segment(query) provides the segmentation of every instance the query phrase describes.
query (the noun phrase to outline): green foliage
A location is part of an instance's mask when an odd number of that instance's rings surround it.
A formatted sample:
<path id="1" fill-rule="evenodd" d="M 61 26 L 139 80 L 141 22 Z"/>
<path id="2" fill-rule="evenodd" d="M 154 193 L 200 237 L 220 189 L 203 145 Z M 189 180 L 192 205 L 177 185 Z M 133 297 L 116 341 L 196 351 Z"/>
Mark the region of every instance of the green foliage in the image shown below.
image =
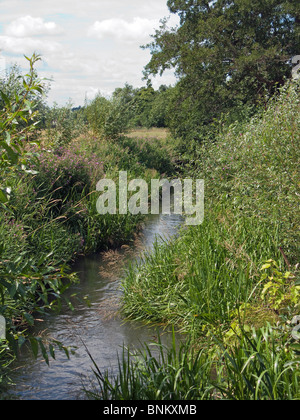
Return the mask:
<path id="1" fill-rule="evenodd" d="M 162 85 L 160 87 L 156 92 L 150 84 L 145 87 L 136 89 L 130 103 L 132 114 L 130 118 L 130 126 L 135 127 L 145 127 L 149 128 L 154 127 L 167 127 L 169 124 L 170 112 L 170 108 L 172 100 L 172 96 L 173 88 Z"/>
<path id="2" fill-rule="evenodd" d="M 299 362 L 299 343 L 293 337 L 289 322 L 299 311 L 299 281 L 294 281 L 298 274 L 299 248 L 298 213 L 299 163 L 299 85 L 297 81 L 283 86 L 280 96 L 270 102 L 269 108 L 246 123 L 236 123 L 220 132 L 214 143 L 208 142 L 187 153 L 186 160 L 191 164 L 185 167 L 183 175 L 206 180 L 206 210 L 204 223 L 200 226 L 183 229 L 179 237 L 166 243 L 156 244 L 152 253 L 146 254 L 138 267 L 131 268 L 123 282 L 123 313 L 127 318 L 175 326 L 194 340 L 193 344 L 207 349 L 206 356 L 212 375 L 203 388 L 200 381 L 198 398 L 249 399 L 299 399 L 299 380 L 297 371 Z M 139 378 L 141 371 L 139 366 L 126 366 L 129 372 L 128 378 Z M 159 362 L 159 367 L 164 370 L 165 362 Z M 283 265 L 288 264 L 288 271 L 284 270 Z M 118 377 L 112 389 L 119 383 Z M 210 395 L 212 388 L 217 392 Z"/>
<path id="3" fill-rule="evenodd" d="M 46 133 L 48 141 L 53 147 L 58 148 L 63 146 L 67 146 L 71 141 L 84 131 L 85 125 L 84 117 L 83 113 L 81 109 L 76 110 L 72 108 L 72 102 L 65 105 L 67 106 L 60 107 L 56 104 L 50 108 L 48 107 L 43 111 L 44 115 L 44 120 L 43 122 L 46 129 Z"/>
<path id="4" fill-rule="evenodd" d="M 0 93 L 4 105 L 0 114 L 0 151 L 1 155 L 0 166 L 1 173 L 0 195 L 0 205 L 8 201 L 11 188 L 4 186 L 2 178 L 6 170 L 26 170 L 27 154 L 25 146 L 30 139 L 30 135 L 36 128 L 38 112 L 36 109 L 36 104 L 30 99 L 30 95 L 34 96 L 35 92 L 43 94 L 43 84 L 37 77 L 34 68 L 35 63 L 40 60 L 40 56 L 34 55 L 32 58 L 25 58 L 29 61 L 30 69 L 30 73 L 21 78 L 22 83 L 17 84 L 20 88 L 8 96 L 3 89 Z"/>
<path id="5" fill-rule="evenodd" d="M 3 189 L 3 201 L 0 216 L 0 313 L 7 321 L 7 341 L 4 346 L 11 351 L 1 351 L 0 365 L 5 376 L 5 367 L 25 342 L 29 342 L 35 357 L 40 351 L 48 364 L 50 357 L 55 357 L 55 349 L 63 350 L 67 355 L 71 352 L 60 343 L 53 341 L 47 346 L 40 337 L 31 337 L 29 330 L 34 325 L 36 316 L 60 307 L 65 291 L 77 278 L 70 274 L 68 266 L 78 255 L 119 246 L 131 240 L 143 217 L 127 215 L 98 215 L 96 208 L 98 194 L 95 190 L 97 182 L 106 175 L 116 179 L 119 170 L 128 170 L 130 179 L 140 175 L 148 180 L 153 176 L 159 176 L 155 169 L 172 169 L 171 160 L 165 157 L 165 149 L 161 150 L 158 140 L 143 146 L 137 139 L 122 138 L 118 141 L 111 142 L 122 130 L 114 117 L 124 109 L 125 103 L 121 97 L 115 97 L 112 102 L 100 97 L 85 109 L 72 109 L 70 104 L 61 108 L 56 106 L 40 115 L 34 97 L 35 91 L 42 95 L 42 84 L 32 68 L 39 58 L 35 56 L 30 60 L 31 74 L 25 77 L 21 87 L 16 83 L 18 91 L 11 99 L 3 89 L 2 96 L 5 106 L 1 115 L 2 139 L 1 181 L 7 187 Z M 97 137 L 91 136 L 85 116 L 90 118 L 91 127 L 97 121 Z M 38 135 L 36 120 L 41 115 L 45 130 Z M 127 124 L 129 117 L 121 115 L 122 121 Z M 92 114 L 99 105 L 101 112 Z M 102 104 L 109 114 L 102 113 Z M 36 146 L 38 136 L 42 147 Z"/>
<path id="6" fill-rule="evenodd" d="M 131 128 L 138 127 L 168 127 L 170 114 L 169 109 L 171 104 L 173 88 L 162 85 L 156 92 L 150 84 L 145 87 L 135 89 L 131 85 L 125 84 L 124 88 L 117 88 L 110 99 L 105 98 L 99 94 L 94 100 L 86 104 L 84 111 L 83 111 L 89 127 L 98 135 L 115 140 Z"/>
<path id="7" fill-rule="evenodd" d="M 1 74 L 0 83 L 0 89 L 6 96 L 10 102 L 16 101 L 18 96 L 21 96 L 22 91 L 24 91 L 24 86 L 23 82 L 24 76 L 22 73 L 20 68 L 15 64 L 10 67 L 6 72 Z M 46 79 L 40 80 L 36 71 L 34 68 L 35 62 L 39 61 L 40 57 L 36 54 L 30 58 L 27 57 L 27 61 L 33 60 L 33 67 L 32 72 L 36 83 L 40 81 L 42 89 L 39 91 L 34 89 L 28 92 L 27 99 L 34 104 L 34 108 L 39 110 L 39 113 L 43 109 L 44 105 L 45 97 L 49 89 L 49 84 Z M 1 96 L 0 98 L 0 107 L 2 110 L 5 106 L 5 102 Z M 25 125 L 20 121 L 19 121 L 20 125 Z"/>
<path id="8" fill-rule="evenodd" d="M 220 391 L 223 398 L 229 400 L 299 400 L 299 374 L 298 370 L 299 356 L 296 352 L 289 348 L 291 341 L 291 331 L 283 328 L 276 328 L 268 325 L 263 328 L 253 330 L 249 333 L 242 331 L 238 338 L 238 343 L 231 347 L 226 349 L 218 339 L 217 342 L 223 352 L 220 354 L 219 361 L 216 365 L 217 377 L 219 380 L 215 387 Z M 221 357 L 224 363 L 220 363 Z"/>
<path id="9" fill-rule="evenodd" d="M 175 28 L 169 28 L 166 19 L 153 36 L 153 42 L 146 46 L 151 50 L 152 57 L 145 69 L 145 76 L 161 74 L 167 69 L 174 68 L 179 80 L 176 90 L 176 98 L 171 115 L 173 132 L 187 140 L 202 140 L 207 133 L 207 127 L 224 113 L 234 112 L 245 104 L 256 105 L 265 100 L 265 96 L 272 95 L 291 73 L 290 59 L 299 53 L 299 12 L 294 1 L 268 0 L 254 2 L 249 0 L 207 2 L 202 0 L 192 1 L 176 1 L 168 0 L 169 11 L 180 16 L 180 25 Z"/>
<path id="10" fill-rule="evenodd" d="M 86 129 L 83 109 L 71 109 L 70 104 L 60 109 L 56 106 L 40 115 L 36 95 L 43 95 L 43 83 L 35 73 L 34 65 L 40 58 L 35 55 L 30 60 L 30 73 L 24 77 L 18 76 L 16 81 L 11 75 L 10 86 L 15 86 L 16 90 L 13 94 L 4 83 L 1 92 L 2 105 L 0 126 L 1 144 L 0 178 L 1 182 L 0 245 L 0 313 L 7 321 L 7 341 L 1 349 L 1 382 L 5 375 L 6 368 L 25 342 L 29 341 L 35 356 L 41 352 L 47 363 L 55 354 L 55 349 L 63 350 L 68 356 L 70 351 L 58 342 L 51 342 L 47 347 L 41 338 L 31 336 L 29 330 L 34 325 L 36 316 L 60 307 L 65 290 L 76 280 L 76 276 L 70 274 L 68 266 L 79 254 L 86 253 L 121 245 L 131 240 L 141 218 L 127 215 L 99 215 L 96 210 L 98 194 L 95 190 L 97 182 L 105 175 L 104 171 L 111 171 L 111 176 L 115 176 L 115 171 L 126 166 L 131 173 L 149 177 L 155 170 L 147 167 L 149 160 L 144 165 L 137 161 L 144 156 L 130 155 L 128 149 L 126 154 L 128 162 L 124 158 L 125 146 L 114 144 L 119 151 L 115 157 L 110 148 L 110 142 L 99 137 L 91 138 Z M 118 127 L 110 131 L 110 121 L 114 124 L 115 112 L 120 112 L 119 99 L 115 98 L 103 131 L 110 139 L 115 137 Z M 46 129 L 38 135 L 37 123 L 40 116 Z M 36 147 L 38 136 L 43 148 Z M 156 156 L 164 162 L 162 156 Z M 81 139 L 76 139 L 80 133 Z"/>
<path id="11" fill-rule="evenodd" d="M 241 303 L 251 301 L 252 292 L 259 281 L 257 263 L 257 258 L 264 258 L 268 255 L 277 255 L 278 234 L 274 231 L 266 231 L 255 218 L 242 217 L 237 213 L 226 214 L 226 208 L 218 206 L 216 209 L 210 208 L 203 224 L 183 231 L 179 238 L 170 243 L 155 246 L 152 254 L 145 255 L 137 270 L 132 268 L 123 283 L 124 297 L 124 314 L 130 318 L 146 320 L 150 322 L 161 322 L 176 325 L 183 331 L 192 334 L 206 334 L 208 329 L 217 325 L 223 325 L 225 330 L 230 326 L 233 313 Z"/>
<path id="12" fill-rule="evenodd" d="M 263 272 L 261 279 L 263 283 L 263 290 L 261 295 L 262 299 L 266 300 L 267 304 L 274 310 L 279 310 L 288 306 L 294 307 L 299 306 L 300 302 L 300 287 L 295 284 L 294 278 L 295 276 L 289 272 L 283 273 L 279 271 L 279 267 L 277 263 L 273 260 L 269 260 L 260 268 Z"/>
<path id="13" fill-rule="evenodd" d="M 299 94 L 298 85 L 294 83 L 283 88 L 281 96 L 260 117 L 256 117 L 244 126 L 236 125 L 220 136 L 214 144 L 207 144 L 198 148 L 197 154 L 189 156 L 190 162 L 194 157 L 194 163 L 190 170 L 195 178 L 206 180 L 206 208 L 205 219 L 202 225 L 184 230 L 179 239 L 162 246 L 156 245 L 153 255 L 146 255 L 143 263 L 136 273 L 133 269 L 123 284 L 126 315 L 139 318 L 143 317 L 149 320 L 174 322 L 191 331 L 197 324 L 201 327 L 207 323 L 207 318 L 219 322 L 230 322 L 231 312 L 257 293 L 252 292 L 260 283 L 260 270 L 262 263 L 272 256 L 282 264 L 283 258 L 280 249 L 283 249 L 291 268 L 299 259 L 299 250 L 297 246 L 299 239 L 297 228 L 299 224 L 298 201 L 299 172 L 297 172 L 299 139 Z"/>
<path id="14" fill-rule="evenodd" d="M 236 2 L 168 1 L 170 10 L 181 15 L 181 26 L 169 31 L 165 25 L 156 33 L 152 47 L 152 59 L 146 70 L 150 74 L 174 66 L 181 79 L 175 88 L 162 87 L 156 92 L 151 85 L 136 90 L 127 84 L 113 93 L 111 100 L 99 95 L 82 109 L 72 109 L 71 104 L 44 110 L 42 117 L 45 130 L 42 137 L 43 150 L 38 150 L 29 144 L 38 137 L 36 129 L 40 98 L 45 88 L 34 71 L 34 65 L 40 58 L 35 55 L 29 60 L 31 70 L 27 76 L 10 76 L 9 85 L 1 81 L 0 116 L 0 183 L 0 314 L 6 317 L 8 342 L 0 344 L 0 368 L 5 373 L 10 361 L 2 357 L 8 347 L 14 355 L 28 338 L 35 356 L 40 350 L 47 363 L 57 348 L 69 354 L 61 342 L 53 342 L 47 347 L 41 338 L 28 336 L 28 328 L 35 323 L 35 314 L 60 307 L 62 294 L 75 279 L 66 267 L 77 255 L 121 245 L 131 240 L 142 218 L 128 215 L 98 215 L 96 209 L 97 193 L 94 186 L 104 176 L 117 180 L 120 169 L 128 171 L 129 179 L 141 177 L 148 181 L 164 173 L 170 177 L 174 172 L 174 163 L 170 156 L 170 145 L 156 140 L 130 138 L 123 135 L 130 127 L 142 125 L 148 127 L 169 125 L 176 136 L 185 138 L 172 152 L 178 153 L 177 163 L 183 163 L 182 174 L 205 179 L 207 212 L 203 225 L 186 229 L 171 242 L 155 245 L 153 254 L 146 254 L 138 267 L 130 268 L 124 282 L 124 314 L 130 318 L 173 325 L 189 335 L 189 340 L 177 349 L 174 338 L 170 349 L 158 344 L 159 361 L 147 344 L 137 358 L 124 349 L 117 378 L 104 374 L 94 365 L 100 392 L 88 393 L 92 398 L 125 399 L 298 399 L 299 395 L 297 369 L 299 364 L 298 343 L 292 336 L 287 322 L 299 309 L 299 283 L 295 282 L 299 257 L 298 242 L 299 150 L 299 83 L 286 84 L 277 98 L 270 100 L 268 109 L 258 111 L 261 99 L 275 91 L 289 71 L 286 61 L 298 45 L 299 17 L 296 2 L 265 1 L 261 4 L 241 0 Z M 282 266 L 287 263 L 288 273 Z"/>
<path id="15" fill-rule="evenodd" d="M 142 140 L 138 138 L 134 139 L 127 137 L 122 137 L 117 141 L 122 147 L 129 155 L 133 155 L 142 166 L 149 169 L 155 169 L 158 173 L 167 175 L 168 176 L 174 174 L 174 166 L 171 158 L 166 147 L 162 144 L 160 140 L 156 139 L 148 139 Z M 127 169 L 133 170 L 129 166 Z"/>
<path id="16" fill-rule="evenodd" d="M 99 389 L 97 390 L 86 389 L 86 393 L 89 398 L 95 400 L 184 400 L 207 399 L 212 393 L 212 387 L 206 387 L 209 381 L 210 371 L 210 366 L 203 351 L 196 352 L 191 352 L 187 343 L 180 346 L 179 351 L 177 348 L 173 331 L 173 340 L 170 347 L 165 346 L 161 342 L 160 336 L 158 336 L 158 343 L 145 344 L 145 349 L 132 353 L 129 349 L 123 348 L 122 356 L 119 360 L 119 373 L 115 376 L 111 375 L 106 371 L 103 375 L 90 354 L 94 367 L 94 371 Z"/>
<path id="17" fill-rule="evenodd" d="M 299 358 L 293 350 L 288 350 L 287 345 L 289 332 L 274 328 L 269 326 L 247 334 L 244 330 L 240 335 L 238 343 L 230 348 L 225 348 L 221 340 L 215 337 L 210 344 L 214 348 L 215 358 L 207 357 L 211 352 L 209 345 L 202 346 L 199 351 L 192 346 L 190 340 L 176 345 L 174 334 L 172 343 L 169 347 L 162 344 L 159 336 L 158 343 L 145 344 L 143 349 L 133 352 L 124 348 L 119 363 L 119 371 L 117 375 L 102 373 L 90 354 L 93 365 L 98 388 L 85 388 L 87 398 L 94 400 L 178 400 L 182 401 L 199 400 L 299 400 L 299 374 L 298 370 Z"/>
<path id="18" fill-rule="evenodd" d="M 93 101 L 85 106 L 85 116 L 90 126 L 95 133 L 109 139 L 115 139 L 117 138 L 128 129 L 130 111 L 126 103 L 116 94 L 112 100 L 107 99 L 99 94 L 98 94 Z"/>

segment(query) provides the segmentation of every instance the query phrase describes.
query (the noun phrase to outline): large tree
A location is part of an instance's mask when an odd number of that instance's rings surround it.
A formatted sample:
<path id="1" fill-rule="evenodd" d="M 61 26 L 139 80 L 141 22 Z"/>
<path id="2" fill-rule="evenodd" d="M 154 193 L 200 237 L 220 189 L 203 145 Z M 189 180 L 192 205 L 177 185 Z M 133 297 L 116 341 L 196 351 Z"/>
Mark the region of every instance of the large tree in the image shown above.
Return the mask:
<path id="1" fill-rule="evenodd" d="M 276 89 L 291 73 L 290 59 L 300 53 L 299 30 L 299 0 L 284 1 L 276 0 L 168 0 L 169 11 L 180 16 L 180 24 L 175 28 L 169 28 L 166 19 L 153 37 L 153 42 L 147 46 L 151 49 L 152 58 L 145 69 L 145 77 L 162 73 L 167 69 L 174 68 L 179 80 L 176 96 L 174 102 L 173 130 L 182 136 L 187 130 L 192 138 L 201 137 L 202 129 L 225 112 L 246 103 L 255 104 L 267 94 L 273 94 Z"/>

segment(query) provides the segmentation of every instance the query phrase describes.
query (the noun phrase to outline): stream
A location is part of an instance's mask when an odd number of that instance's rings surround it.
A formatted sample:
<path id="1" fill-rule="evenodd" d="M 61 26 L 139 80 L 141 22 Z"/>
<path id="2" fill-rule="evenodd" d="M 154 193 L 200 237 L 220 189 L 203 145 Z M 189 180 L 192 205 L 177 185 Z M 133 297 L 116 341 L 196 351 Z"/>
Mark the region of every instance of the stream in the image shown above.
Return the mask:
<path id="1" fill-rule="evenodd" d="M 65 304 L 59 314 L 49 314 L 40 321 L 35 329 L 34 334 L 41 334 L 44 338 L 51 337 L 59 341 L 65 346 L 76 346 L 76 352 L 68 359 L 64 352 L 57 350 L 55 360 L 50 358 L 50 367 L 46 364 L 42 357 L 34 358 L 31 350 L 24 348 L 21 355 L 12 367 L 12 378 L 14 385 L 10 388 L 9 395 L 11 399 L 32 400 L 73 400 L 84 399 L 83 384 L 87 386 L 93 381 L 92 362 L 85 348 L 85 345 L 102 372 L 106 370 L 115 373 L 118 366 L 118 355 L 122 354 L 123 345 L 133 348 L 137 348 L 145 342 L 154 342 L 157 338 L 157 327 L 148 327 L 137 322 L 124 321 L 117 313 L 121 294 L 120 283 L 128 264 L 138 262 L 142 252 L 151 250 L 156 239 L 169 238 L 176 234 L 184 219 L 180 215 L 166 215 L 148 216 L 141 232 L 132 246 L 125 246 L 117 250 L 80 258 L 73 266 L 73 270 L 79 274 L 80 282 L 67 291 L 69 295 L 75 294 L 82 299 L 87 296 L 90 302 L 89 306 L 84 303 L 74 303 L 75 308 L 72 312 Z M 167 346 L 171 339 L 171 334 L 161 329 L 161 340 Z"/>

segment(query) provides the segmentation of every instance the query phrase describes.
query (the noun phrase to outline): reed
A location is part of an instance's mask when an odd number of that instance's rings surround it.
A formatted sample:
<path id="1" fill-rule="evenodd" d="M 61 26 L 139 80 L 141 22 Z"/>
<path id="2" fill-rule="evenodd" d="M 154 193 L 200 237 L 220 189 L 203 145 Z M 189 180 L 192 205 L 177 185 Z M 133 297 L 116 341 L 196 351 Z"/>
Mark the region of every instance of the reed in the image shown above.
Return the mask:
<path id="1" fill-rule="evenodd" d="M 176 345 L 174 330 L 172 346 L 163 346 L 159 338 L 158 343 L 145 344 L 142 349 L 134 352 L 124 347 L 119 362 L 118 372 L 107 372 L 102 373 L 90 354 L 95 380 L 94 386 L 85 387 L 85 393 L 90 400 L 241 400 L 298 400 L 300 396 L 299 389 L 299 360 L 295 355 L 291 358 L 285 348 L 278 348 L 278 344 L 283 338 L 287 339 L 287 333 L 269 325 L 251 333 L 242 332 L 237 343 L 229 348 L 225 348 L 223 342 L 213 336 L 214 350 L 214 357 L 209 357 L 212 353 L 208 343 L 200 349 L 193 347 L 190 339 Z"/>

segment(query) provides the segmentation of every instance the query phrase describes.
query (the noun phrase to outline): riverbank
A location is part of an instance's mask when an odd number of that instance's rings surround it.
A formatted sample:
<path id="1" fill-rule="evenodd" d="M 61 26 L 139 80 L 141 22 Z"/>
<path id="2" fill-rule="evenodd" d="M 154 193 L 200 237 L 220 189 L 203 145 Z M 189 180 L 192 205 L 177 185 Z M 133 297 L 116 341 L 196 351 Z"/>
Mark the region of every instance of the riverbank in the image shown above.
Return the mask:
<path id="1" fill-rule="evenodd" d="M 78 280 L 68 267 L 81 256 L 116 248 L 132 242 L 144 218 L 139 215 L 98 215 L 96 205 L 99 194 L 96 190 L 96 185 L 99 180 L 105 177 L 118 180 L 119 171 L 127 171 L 129 180 L 135 178 L 151 179 L 160 177 L 162 168 L 170 174 L 172 170 L 172 160 L 164 151 L 164 147 L 158 147 L 159 140 L 143 141 L 136 138 L 120 138 L 118 142 L 107 140 L 86 130 L 64 146 L 53 146 L 46 133 L 42 134 L 42 148 L 31 148 L 31 153 L 34 157 L 30 162 L 27 173 L 16 176 L 13 172 L 5 174 L 5 182 L 11 185 L 12 194 L 6 208 L 0 213 L 1 261 L 1 278 L 6 280 L 6 292 L 3 296 L 1 313 L 7 321 L 7 338 L 11 351 L 8 358 L 7 344 L 3 342 L 1 346 L 1 364 L 4 368 L 1 372 L 4 384 L 7 371 L 5 366 L 10 363 L 20 347 L 30 338 L 34 354 L 42 352 L 47 361 L 53 352 L 52 343 L 48 347 L 38 338 L 31 335 L 29 329 L 35 325 L 35 319 L 50 311 L 60 307 L 66 295 L 65 291 Z M 65 343 L 57 343 L 62 349 Z M 72 304 L 69 300 L 67 304 L 72 308 Z"/>
<path id="2" fill-rule="evenodd" d="M 260 112 L 250 121 L 221 128 L 218 137 L 207 143 L 193 143 L 187 149 L 185 142 L 122 136 L 108 138 L 90 131 L 87 126 L 73 138 L 65 138 L 43 132 L 41 149 L 32 147 L 27 150 L 30 157 L 25 171 L 11 165 L 0 174 L 8 186 L 1 198 L 4 204 L 0 217 L 1 247 L 0 281 L 2 294 L 1 311 L 7 321 L 7 342 L 3 342 L 0 348 L 2 379 L 9 368 L 8 348 L 12 356 L 28 341 L 35 357 L 40 351 L 46 362 L 54 353 L 56 348 L 69 352 L 63 341 L 50 341 L 47 347 L 41 336 L 29 336 L 29 328 L 36 324 L 36 314 L 43 315 L 61 307 L 63 297 L 69 310 L 74 306 L 65 291 L 77 280 L 68 267 L 78 256 L 119 247 L 131 242 L 143 218 L 130 215 L 98 215 L 96 207 L 97 196 L 96 183 L 104 177 L 117 181 L 120 171 L 126 171 L 129 179 L 141 178 L 149 183 L 151 179 L 180 173 L 181 177 L 205 179 L 205 220 L 202 225 L 185 228 L 180 237 L 167 242 L 155 244 L 153 252 L 145 256 L 138 268 L 131 268 L 123 283 L 123 315 L 132 320 L 172 327 L 186 334 L 188 340 L 178 349 L 174 342 L 167 348 L 156 342 L 161 358 L 157 359 L 147 343 L 136 361 L 125 348 L 116 377 L 112 378 L 107 372 L 95 377 L 98 388 L 87 394 L 92 398 L 121 399 L 297 399 L 299 395 L 298 379 L 299 345 L 294 322 L 299 311 L 298 251 L 299 143 L 299 86 L 295 83 L 283 88 L 280 97 L 270 101 L 268 109 Z M 12 162 L 15 157 L 6 145 Z"/>
<path id="3" fill-rule="evenodd" d="M 152 255 L 146 257 L 139 269 L 132 270 L 123 282 L 124 297 L 123 312 L 128 318 L 171 325 L 190 335 L 192 348 L 199 350 L 193 366 L 193 357 L 189 361 L 190 348 L 184 347 L 180 353 L 183 358 L 178 360 L 170 350 L 179 377 L 173 374 L 162 359 L 155 369 L 156 375 L 160 376 L 160 383 L 168 382 L 169 386 L 163 387 L 154 395 L 149 389 L 155 387 L 150 354 L 138 363 L 124 362 L 123 370 L 129 369 L 132 383 L 141 383 L 137 393 L 142 400 L 150 392 L 152 398 L 165 399 L 188 396 L 198 399 L 298 399 L 299 341 L 293 332 L 292 320 L 299 314 L 299 281 L 298 277 L 299 247 L 299 145 L 300 134 L 299 113 L 299 87 L 296 83 L 283 87 L 280 97 L 270 102 L 269 107 L 247 123 L 233 125 L 212 143 L 201 146 L 191 155 L 185 157 L 187 162 L 194 162 L 186 169 L 188 174 L 206 181 L 206 196 L 205 221 L 201 226 L 187 228 L 178 239 L 166 244 L 156 246 Z M 106 387 L 108 379 L 101 384 L 112 399 L 122 398 L 121 375 Z M 199 380 L 198 385 L 186 380 L 192 373 L 192 366 Z M 127 381 L 124 386 L 128 400 L 135 391 Z M 180 368 L 186 373 L 179 376 Z"/>
<path id="4" fill-rule="evenodd" d="M 118 369 L 118 359 L 121 355 L 123 346 L 128 346 L 132 349 L 141 347 L 143 342 L 150 342 L 157 338 L 157 329 L 161 334 L 163 343 L 168 346 L 172 343 L 172 335 L 157 326 L 152 327 L 146 326 L 141 322 L 125 322 L 119 312 L 121 295 L 120 282 L 129 264 L 135 265 L 142 252 L 150 252 L 157 235 L 163 235 L 166 239 L 177 233 L 183 220 L 178 216 L 169 217 L 161 215 L 147 216 L 142 224 L 140 232 L 131 244 L 114 250 L 110 250 L 79 258 L 71 269 L 78 274 L 80 282 L 71 286 L 66 295 L 73 303 L 75 309 L 71 310 L 67 305 L 63 304 L 59 313 L 52 312 L 42 317 L 31 332 L 36 336 L 41 336 L 45 344 L 54 339 L 63 342 L 65 346 L 76 351 L 68 359 L 65 353 L 56 351 L 55 358 L 50 360 L 49 367 L 43 360 L 42 353 L 35 358 L 29 346 L 23 347 L 19 358 L 11 366 L 11 375 L 14 385 L 9 387 L 6 397 L 11 399 L 30 400 L 80 400 L 86 398 L 83 388 L 89 389 L 94 382 L 90 353 L 101 370 L 117 373 Z"/>

